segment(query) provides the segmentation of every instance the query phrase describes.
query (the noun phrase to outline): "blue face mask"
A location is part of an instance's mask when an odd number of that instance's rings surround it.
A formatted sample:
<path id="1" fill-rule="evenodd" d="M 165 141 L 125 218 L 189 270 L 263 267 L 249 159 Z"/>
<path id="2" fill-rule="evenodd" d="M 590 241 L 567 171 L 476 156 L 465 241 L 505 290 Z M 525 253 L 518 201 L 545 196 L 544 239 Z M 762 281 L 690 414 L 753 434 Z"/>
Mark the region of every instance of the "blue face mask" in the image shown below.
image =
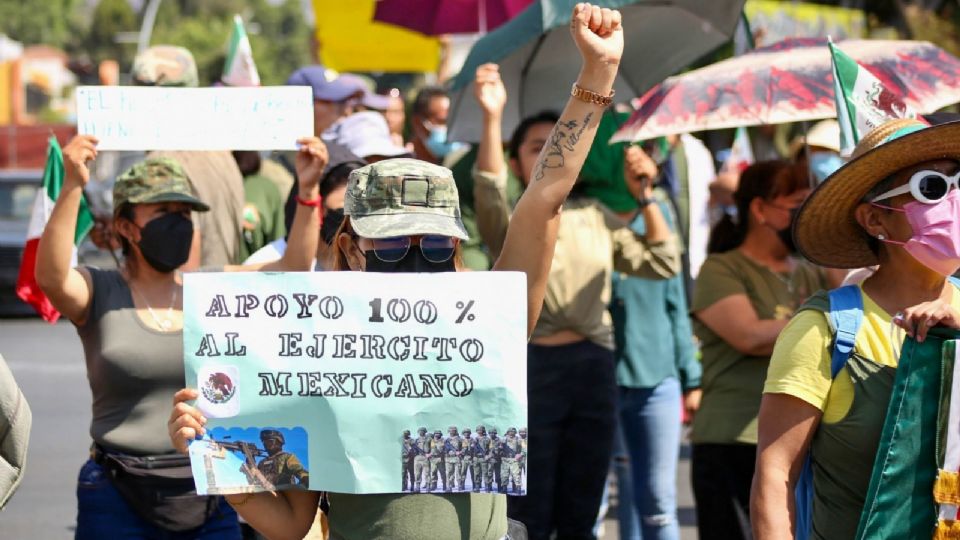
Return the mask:
<path id="1" fill-rule="evenodd" d="M 462 148 L 464 143 L 447 141 L 447 127 L 434 125 L 425 121 L 424 126 L 428 131 L 429 135 L 423 142 L 429 151 L 437 158 L 442 160 L 449 154 Z"/>
<path id="2" fill-rule="evenodd" d="M 818 182 L 822 182 L 841 167 L 845 163 L 842 157 L 832 152 L 815 152 L 810 155 L 810 170 Z"/>

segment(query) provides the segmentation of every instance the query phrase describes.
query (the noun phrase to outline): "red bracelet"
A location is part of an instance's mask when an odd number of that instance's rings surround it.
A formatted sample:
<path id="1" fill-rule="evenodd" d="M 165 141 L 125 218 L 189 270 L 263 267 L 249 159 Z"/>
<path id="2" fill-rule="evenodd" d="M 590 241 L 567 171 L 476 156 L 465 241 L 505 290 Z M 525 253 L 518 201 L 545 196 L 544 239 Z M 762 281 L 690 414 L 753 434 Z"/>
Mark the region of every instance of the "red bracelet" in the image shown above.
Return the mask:
<path id="1" fill-rule="evenodd" d="M 322 198 L 319 194 L 314 200 L 308 200 L 302 199 L 298 194 L 295 198 L 297 203 L 303 205 L 316 208 L 320 207 L 322 203 Z"/>

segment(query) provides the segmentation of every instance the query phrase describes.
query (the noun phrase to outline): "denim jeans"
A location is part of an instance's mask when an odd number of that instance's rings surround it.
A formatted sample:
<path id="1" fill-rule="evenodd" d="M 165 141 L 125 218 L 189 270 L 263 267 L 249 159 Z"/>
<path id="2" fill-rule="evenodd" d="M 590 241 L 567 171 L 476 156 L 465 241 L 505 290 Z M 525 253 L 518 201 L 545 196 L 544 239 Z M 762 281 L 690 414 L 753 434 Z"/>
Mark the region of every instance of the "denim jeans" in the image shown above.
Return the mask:
<path id="1" fill-rule="evenodd" d="M 623 434 L 622 426 L 618 426 L 614 443 L 614 449 L 612 461 L 612 469 L 616 478 L 618 493 L 618 501 L 617 516 L 620 540 L 642 540 L 637 509 L 634 503 L 634 496 L 632 469 L 628 452 Z"/>
<path id="2" fill-rule="evenodd" d="M 225 500 L 221 499 L 218 511 L 201 527 L 193 531 L 181 532 L 170 532 L 154 526 L 136 515 L 110 481 L 106 471 L 92 460 L 88 460 L 81 468 L 78 480 L 77 493 L 78 505 L 77 524 L 75 540 L 96 540 L 107 539 L 127 540 L 240 540 L 242 536 L 236 513 Z"/>
<path id="3" fill-rule="evenodd" d="M 555 531 L 557 540 L 594 540 L 593 533 L 609 468 L 616 414 L 616 388 L 613 352 L 587 340 L 563 346 L 528 345 L 528 394 L 529 410 L 528 493 L 523 497 L 508 497 L 508 516 L 525 524 L 531 540 L 548 540 Z"/>
<path id="4" fill-rule="evenodd" d="M 682 424 L 682 401 L 680 384 L 676 378 L 667 378 L 654 388 L 620 388 L 620 418 L 622 430 L 629 454 L 634 504 L 639 517 L 640 537 L 644 540 L 677 540 L 679 536 L 676 495 L 676 479 Z"/>

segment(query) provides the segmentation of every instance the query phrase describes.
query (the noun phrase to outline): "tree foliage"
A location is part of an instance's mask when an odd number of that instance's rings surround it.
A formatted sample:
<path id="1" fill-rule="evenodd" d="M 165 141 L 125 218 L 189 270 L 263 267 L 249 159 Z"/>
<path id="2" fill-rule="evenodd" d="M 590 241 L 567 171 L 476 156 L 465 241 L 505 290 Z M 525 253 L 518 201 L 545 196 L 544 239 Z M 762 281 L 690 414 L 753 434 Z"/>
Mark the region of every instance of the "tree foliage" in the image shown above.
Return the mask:
<path id="1" fill-rule="evenodd" d="M 152 34 L 151 44 L 171 44 L 185 47 L 191 51 L 197 61 L 201 84 L 206 85 L 218 81 L 222 73 L 234 15 L 239 13 L 246 23 L 262 85 L 282 84 L 294 69 L 311 61 L 311 30 L 305 23 L 300 0 L 287 0 L 278 3 L 265 0 L 162 0 Z M 0 32 L 26 45 L 45 44 L 63 49 L 72 54 L 85 56 L 96 62 L 110 58 L 118 61 L 123 72 L 129 72 L 136 52 L 136 44 L 117 42 L 117 34 L 123 32 L 138 32 L 148 1 L 141 2 L 141 12 L 136 14 L 128 0 L 100 0 L 94 4 L 87 0 L 0 0 Z"/>

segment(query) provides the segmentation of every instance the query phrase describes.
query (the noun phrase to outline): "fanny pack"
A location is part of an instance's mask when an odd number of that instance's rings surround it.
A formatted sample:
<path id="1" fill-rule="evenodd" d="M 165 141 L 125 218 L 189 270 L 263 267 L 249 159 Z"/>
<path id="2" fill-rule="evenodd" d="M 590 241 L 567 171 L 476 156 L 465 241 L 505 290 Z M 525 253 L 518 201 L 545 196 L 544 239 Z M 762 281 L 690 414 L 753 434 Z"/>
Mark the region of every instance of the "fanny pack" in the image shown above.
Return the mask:
<path id="1" fill-rule="evenodd" d="M 151 456 L 134 456 L 106 451 L 102 447 L 94 445 L 93 460 L 106 470 L 112 484 L 138 516 L 159 528 L 174 532 L 188 531 L 201 527 L 219 508 L 219 497 L 197 495 L 188 456 L 176 454 Z"/>

